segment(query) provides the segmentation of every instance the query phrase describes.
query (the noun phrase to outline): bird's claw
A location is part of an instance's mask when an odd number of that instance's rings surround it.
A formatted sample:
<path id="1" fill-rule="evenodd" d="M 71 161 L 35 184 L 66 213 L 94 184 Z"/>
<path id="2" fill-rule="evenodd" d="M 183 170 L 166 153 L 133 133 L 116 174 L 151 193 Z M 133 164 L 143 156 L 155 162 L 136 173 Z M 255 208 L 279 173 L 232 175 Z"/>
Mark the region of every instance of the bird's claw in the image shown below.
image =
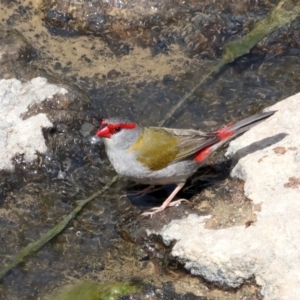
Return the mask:
<path id="1" fill-rule="evenodd" d="M 154 213 L 155 212 L 145 212 L 140 215 L 142 216 L 147 216 L 145 217 L 150 216 L 151 219 L 152 217 Z"/>
<path id="2" fill-rule="evenodd" d="M 150 218 L 155 214 L 159 212 L 164 210 L 167 207 L 171 207 L 179 205 L 182 202 L 188 202 L 188 200 L 184 199 L 180 199 L 175 201 L 174 201 L 170 203 L 168 204 L 170 205 L 165 206 L 163 205 L 159 207 L 154 207 L 152 208 L 148 211 L 141 214 L 143 216 L 150 216 Z"/>
<path id="3" fill-rule="evenodd" d="M 179 199 L 175 201 L 173 201 L 167 206 L 171 207 L 176 206 L 183 202 L 190 202 L 186 199 Z"/>

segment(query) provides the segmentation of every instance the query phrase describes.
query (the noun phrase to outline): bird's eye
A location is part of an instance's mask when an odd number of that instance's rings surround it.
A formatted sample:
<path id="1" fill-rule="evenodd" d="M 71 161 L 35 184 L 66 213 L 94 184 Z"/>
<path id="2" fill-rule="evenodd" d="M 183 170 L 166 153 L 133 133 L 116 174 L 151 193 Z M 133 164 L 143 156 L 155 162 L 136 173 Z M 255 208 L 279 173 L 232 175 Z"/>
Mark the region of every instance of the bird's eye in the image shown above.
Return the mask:
<path id="1" fill-rule="evenodd" d="M 122 128 L 119 126 L 118 125 L 115 129 L 115 132 L 120 132 Z"/>

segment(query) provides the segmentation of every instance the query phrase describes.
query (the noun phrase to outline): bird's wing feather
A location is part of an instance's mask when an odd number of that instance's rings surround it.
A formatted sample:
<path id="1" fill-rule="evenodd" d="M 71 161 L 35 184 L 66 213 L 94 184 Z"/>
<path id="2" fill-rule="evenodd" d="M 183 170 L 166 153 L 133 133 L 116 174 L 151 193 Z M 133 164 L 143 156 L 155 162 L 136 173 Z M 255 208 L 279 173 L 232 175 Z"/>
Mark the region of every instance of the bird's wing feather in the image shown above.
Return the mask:
<path id="1" fill-rule="evenodd" d="M 165 130 L 178 138 L 178 151 L 176 156 L 172 162 L 176 162 L 184 159 L 195 154 L 201 150 L 205 148 L 218 142 L 220 138 L 214 134 L 208 134 L 204 132 L 198 130 L 194 130 L 163 128 Z"/>
<path id="2" fill-rule="evenodd" d="M 214 135 L 210 135 L 197 130 L 193 130 L 175 129 L 155 127 L 144 128 L 138 140 L 130 147 L 129 152 L 136 151 L 137 159 L 152 170 L 160 170 L 175 162 L 182 160 L 196 153 L 202 149 L 219 141 L 218 137 Z"/>

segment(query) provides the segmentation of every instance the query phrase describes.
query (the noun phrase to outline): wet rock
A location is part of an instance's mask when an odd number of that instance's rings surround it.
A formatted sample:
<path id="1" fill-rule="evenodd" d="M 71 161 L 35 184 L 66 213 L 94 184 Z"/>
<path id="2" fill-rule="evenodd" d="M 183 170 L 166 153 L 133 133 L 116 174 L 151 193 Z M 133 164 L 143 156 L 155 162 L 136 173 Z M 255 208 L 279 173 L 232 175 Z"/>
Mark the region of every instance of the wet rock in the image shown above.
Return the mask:
<path id="1" fill-rule="evenodd" d="M 138 28 L 146 28 L 150 26 L 161 25 L 163 23 L 170 22 L 174 19 L 179 18 L 184 11 L 197 6 L 204 7 L 206 4 L 200 5 L 195 1 L 187 1 L 183 3 L 180 1 L 139 1 L 135 0 L 123 1 L 80 1 L 54 1 L 50 0 L 46 1 L 45 12 L 45 20 L 56 27 L 65 28 L 72 28 L 76 30 L 104 34 L 108 32 L 114 32 L 121 37 L 127 37 L 126 31 L 137 31 Z"/>
<path id="2" fill-rule="evenodd" d="M 24 11 L 17 1 L 2 1 L 2 21 L 18 29 L 38 49 L 39 57 L 28 65 L 21 60 L 13 61 L 11 71 L 5 73 L 5 78 L 15 78 L 29 81 L 39 76 L 47 77 L 49 82 L 73 91 L 75 87 L 67 88 L 63 83 L 67 77 L 91 95 L 93 105 L 92 112 L 81 110 L 83 94 L 78 93 L 71 102 L 65 98 L 71 96 L 59 94 L 39 105 L 31 105 L 25 119 L 44 112 L 55 126 L 44 133 L 47 145 L 51 155 L 39 155 L 36 164 L 22 164 L 22 154 L 17 157 L 17 169 L 5 178 L 1 177 L 0 201 L 1 205 L 0 217 L 3 265 L 8 264 L 13 255 L 18 253 L 21 247 L 37 239 L 73 208 L 76 200 L 83 199 L 95 192 L 115 175 L 105 159 L 104 150 L 100 143 L 91 145 L 88 135 L 93 135 L 93 126 L 99 126 L 98 116 L 110 116 L 123 114 L 147 125 L 157 125 L 178 100 L 198 84 L 200 75 L 209 71 L 197 58 L 199 51 L 204 58 L 213 56 L 219 52 L 220 37 L 232 39 L 238 38 L 235 21 L 229 28 L 233 36 L 227 35 L 218 22 L 220 17 L 228 14 L 227 3 L 215 1 L 214 5 L 226 6 L 224 10 L 196 12 L 195 19 L 191 21 L 187 18 L 175 19 L 166 26 L 153 28 L 153 32 L 145 29 L 138 42 L 144 47 L 150 44 L 151 50 L 136 47 L 129 37 L 118 37 L 112 33 L 104 37 L 112 50 L 125 56 L 120 59 L 115 57 L 107 46 L 97 35 L 79 36 L 73 38 L 63 37 L 56 34 L 70 34 L 71 26 L 67 30 L 63 28 L 54 35 L 45 28 L 40 18 L 41 14 L 36 6 L 40 1 L 24 1 L 34 9 Z M 172 276 L 172 282 L 181 288 L 181 293 L 189 292 L 212 299 L 254 299 L 243 294 L 236 295 L 234 291 L 229 298 L 227 290 L 214 292 L 215 287 L 199 281 L 198 277 L 175 275 L 176 261 L 168 276 L 158 276 L 158 265 L 165 269 L 171 247 L 162 255 L 158 253 L 165 250 L 158 238 L 148 245 L 157 257 L 156 264 L 145 255 L 141 256 L 131 253 L 133 245 L 121 240 L 115 231 L 115 225 L 129 210 L 135 219 L 139 213 L 137 201 L 133 204 L 126 198 L 118 199 L 128 185 L 120 183 L 100 199 L 95 199 L 64 233 L 10 273 L 0 287 L 0 298 L 7 299 L 43 298 L 46 293 L 77 278 L 84 278 L 103 282 L 109 279 L 120 281 L 135 276 L 151 281 L 155 278 L 159 281 L 157 289 L 164 292 L 160 281 L 167 280 Z M 298 56 L 275 56 L 271 53 L 263 62 L 264 52 L 260 51 L 258 55 L 251 60 L 255 53 L 229 66 L 207 86 L 203 86 L 195 95 L 193 105 L 189 104 L 170 122 L 170 126 L 199 128 L 211 131 L 233 119 L 249 116 L 251 109 L 257 109 L 258 105 L 268 105 L 286 96 L 297 92 L 299 73 Z M 194 199 L 192 204 L 185 204 L 173 210 L 166 210 L 166 223 L 181 216 L 185 218 L 195 211 L 195 202 L 200 202 L 199 212 L 213 214 L 210 209 L 215 191 L 208 188 L 205 183 L 205 197 L 208 204 L 202 205 L 202 197 Z M 237 204 L 227 205 L 225 200 L 222 207 L 237 209 L 237 214 L 228 213 L 224 219 L 212 218 L 211 228 L 221 228 L 239 224 L 245 227 L 245 220 L 239 219 L 244 213 Z M 256 11 L 250 19 L 262 18 L 268 10 L 262 1 L 251 2 Z M 188 58 L 181 52 L 188 40 L 190 52 L 195 58 Z M 32 71 L 32 65 L 54 72 L 54 76 L 45 75 L 41 70 Z M 291 178 L 285 183 L 290 190 L 297 186 L 297 179 Z M 109 79 L 105 76 L 113 69 L 121 73 L 117 78 Z M 129 31 L 135 40 L 141 28 L 136 26 L 136 31 Z M 0 77 L 7 69 L 9 61 L 1 67 Z M 134 224 L 141 230 L 146 227 L 142 221 Z M 164 294 L 164 298 L 179 299 L 177 295 Z M 234 18 L 243 27 L 243 16 Z M 22 188 L 35 182 L 36 189 Z M 194 30 L 203 34 L 194 38 Z M 243 7 L 243 2 L 232 9 Z M 7 4 L 13 9 L 4 10 Z M 181 34 L 181 27 L 188 31 Z M 291 28 L 285 28 L 288 36 Z M 159 205 L 152 200 L 151 206 Z M 257 223 L 252 223 L 248 228 L 254 227 Z M 292 24 L 292 31 L 298 28 Z M 75 20 L 69 19 L 69 25 Z M 76 5 L 84 1 L 77 1 Z"/>
<path id="3" fill-rule="evenodd" d="M 110 70 L 107 74 L 107 78 L 109 79 L 113 79 L 121 75 L 122 74 L 118 71 L 114 69 Z"/>
<path id="4" fill-rule="evenodd" d="M 34 57 L 37 56 L 32 46 L 16 31 L 7 30 L 0 26 L 0 64 L 3 65 L 11 61 L 15 62 L 19 60 L 24 60 L 28 62 Z"/>
<path id="5" fill-rule="evenodd" d="M 143 1 L 131 0 L 119 2 L 115 1 L 64 1 L 48 0 L 43 8 L 44 18 L 51 32 L 64 35 L 85 34 L 92 34 L 102 37 L 116 56 L 128 55 L 135 46 L 150 47 L 153 56 L 160 54 L 168 55 L 172 50 L 171 45 L 177 44 L 183 52 L 191 58 L 214 59 L 222 54 L 224 45 L 230 41 L 237 40 L 247 34 L 258 21 L 267 17 L 274 7 L 274 1 L 239 1 L 233 0 L 224 2 L 216 1 L 196 1 L 192 0 L 184 1 Z M 266 55 L 268 59 L 282 54 L 299 55 L 299 20 L 275 31 L 256 45 L 251 52 L 255 54 L 257 60 L 262 60 Z M 295 5 L 287 0 L 283 10 L 291 11 Z"/>
<path id="6" fill-rule="evenodd" d="M 190 214 L 194 212 L 191 205 L 181 205 L 177 207 L 173 210 L 168 210 L 168 213 L 163 213 L 158 217 L 154 217 L 155 221 L 153 223 L 153 219 L 146 218 L 142 216 L 136 216 L 136 212 L 132 214 L 132 212 L 122 216 L 122 220 L 119 221 L 118 226 L 119 232 L 123 239 L 136 243 L 143 245 L 150 256 L 157 257 L 162 254 L 157 253 L 156 249 L 162 249 L 163 247 L 157 243 L 157 239 L 152 240 L 147 238 L 147 228 L 154 231 L 159 230 L 174 219 L 184 219 Z M 141 199 L 135 201 L 143 201 Z M 150 205 L 152 203 L 149 201 Z"/>
<path id="7" fill-rule="evenodd" d="M 140 1 L 136 0 L 118 1 L 65 1 L 47 0 L 44 9 L 44 18 L 51 31 L 58 33 L 64 30 L 64 34 L 71 34 L 75 32 L 83 34 L 92 33 L 105 39 L 115 54 L 120 55 L 129 54 L 123 49 L 131 46 L 121 41 L 128 41 L 133 45 L 137 44 L 143 47 L 151 47 L 153 56 L 162 53 L 168 54 L 170 44 L 184 45 L 185 51 L 191 56 L 198 55 L 211 58 L 220 55 L 223 44 L 233 35 L 242 35 L 249 30 L 249 26 L 267 14 L 274 5 L 271 1 L 260 2 L 259 4 L 247 1 L 239 1 L 233 0 L 224 2 L 198 1 L 191 0 L 185 1 L 154 1 Z"/>
<path id="8" fill-rule="evenodd" d="M 66 138 L 61 140 L 57 139 L 53 142 L 52 136 L 59 131 L 71 137 L 68 133 L 70 124 L 79 123 L 78 127 L 88 119 L 87 114 L 79 113 L 83 108 L 87 108 L 89 104 L 89 100 L 85 94 L 78 88 L 74 85 L 59 77 L 48 74 L 44 71 L 34 67 L 30 64 L 36 57 L 36 51 L 26 40 L 20 33 L 15 30 L 9 30 L 0 26 L 0 63 L 1 67 L 0 78 L 0 99 L 1 115 L 0 119 L 1 133 L 1 153 L 3 157 L 0 164 L 0 170 L 10 170 L 14 169 L 14 165 L 23 165 L 22 169 L 25 169 L 25 164 L 35 160 L 38 168 L 42 164 L 40 155 L 50 151 L 48 149 L 54 150 L 66 142 Z M 62 126 L 66 129 L 61 130 Z M 34 173 L 33 170 L 28 173 Z"/>
<path id="9" fill-rule="evenodd" d="M 300 93 L 276 104 L 270 109 L 278 110 L 275 115 L 232 142 L 226 155 L 234 155 L 236 161 L 231 175 L 245 180 L 245 195 L 253 201 L 253 209 L 257 217 L 257 221 L 249 226 L 238 226 L 216 230 L 210 230 L 204 227 L 210 218 L 193 214 L 184 219 L 172 221 L 161 230 L 155 232 L 149 230 L 149 234 L 160 235 L 166 245 L 175 244 L 170 254 L 175 257 L 193 274 L 202 276 L 207 280 L 223 286 L 237 287 L 250 278 L 255 276 L 256 283 L 262 287 L 261 292 L 265 299 L 293 299 L 295 295 L 299 293 L 299 285 L 300 281 L 299 272 L 300 257 L 298 249 L 300 224 L 299 184 L 295 184 L 291 187 L 286 184 L 298 182 L 300 160 L 298 131 L 300 124 L 299 104 Z M 279 154 L 273 151 L 279 147 L 287 150 Z"/>
<path id="10" fill-rule="evenodd" d="M 19 32 L 15 30 L 9 30 L 5 28 L 0 25 L 0 64 L 1 66 L 0 79 L 5 79 L 16 77 L 16 74 L 22 65 L 24 70 L 24 64 L 29 63 L 32 59 L 36 58 L 36 53 L 35 49 L 31 46 Z"/>

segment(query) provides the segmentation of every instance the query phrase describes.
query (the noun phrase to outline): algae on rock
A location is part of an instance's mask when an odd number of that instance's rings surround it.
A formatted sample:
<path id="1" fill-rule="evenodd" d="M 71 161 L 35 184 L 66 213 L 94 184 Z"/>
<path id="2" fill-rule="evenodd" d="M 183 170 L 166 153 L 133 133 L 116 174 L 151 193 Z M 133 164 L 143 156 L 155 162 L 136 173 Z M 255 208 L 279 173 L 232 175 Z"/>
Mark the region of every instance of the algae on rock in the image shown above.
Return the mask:
<path id="1" fill-rule="evenodd" d="M 106 299 L 113 300 L 117 300 L 122 296 L 132 294 L 138 291 L 139 287 L 135 285 L 128 283 L 103 283 L 84 281 L 74 286 L 69 286 L 65 287 L 57 294 L 48 298 L 50 300 L 108 300 Z"/>

